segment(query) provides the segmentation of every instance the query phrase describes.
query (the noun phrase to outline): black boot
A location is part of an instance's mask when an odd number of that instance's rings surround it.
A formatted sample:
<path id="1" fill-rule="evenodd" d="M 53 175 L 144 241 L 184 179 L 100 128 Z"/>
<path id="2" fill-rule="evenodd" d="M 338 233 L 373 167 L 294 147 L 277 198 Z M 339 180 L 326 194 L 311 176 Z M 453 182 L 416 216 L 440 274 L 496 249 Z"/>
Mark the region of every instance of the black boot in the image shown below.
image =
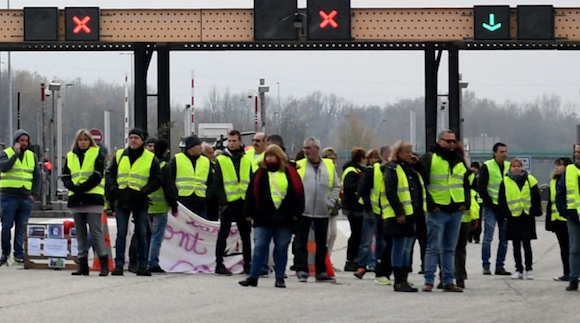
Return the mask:
<path id="1" fill-rule="evenodd" d="M 408 283 L 408 272 L 407 268 L 395 267 L 397 268 L 393 268 L 393 270 L 395 277 L 394 291 L 399 292 L 418 292 L 418 289 L 410 286 Z"/>
<path id="2" fill-rule="evenodd" d="M 258 279 L 249 277 L 244 280 L 238 282 L 241 286 L 248 287 L 248 286 L 257 287 L 258 281 Z"/>
<path id="3" fill-rule="evenodd" d="M 76 272 L 72 272 L 71 275 L 84 275 L 88 276 L 89 275 L 88 258 L 86 257 L 82 257 L 84 258 L 78 258 L 78 262 L 79 262 L 78 266 L 78 270 Z"/>
<path id="4" fill-rule="evenodd" d="M 569 286 L 566 287 L 566 291 L 578 291 L 578 279 L 571 279 L 569 282 Z"/>
<path id="5" fill-rule="evenodd" d="M 101 269 L 99 275 L 100 276 L 108 276 L 109 272 L 108 263 L 108 256 L 103 256 L 99 258 Z"/>

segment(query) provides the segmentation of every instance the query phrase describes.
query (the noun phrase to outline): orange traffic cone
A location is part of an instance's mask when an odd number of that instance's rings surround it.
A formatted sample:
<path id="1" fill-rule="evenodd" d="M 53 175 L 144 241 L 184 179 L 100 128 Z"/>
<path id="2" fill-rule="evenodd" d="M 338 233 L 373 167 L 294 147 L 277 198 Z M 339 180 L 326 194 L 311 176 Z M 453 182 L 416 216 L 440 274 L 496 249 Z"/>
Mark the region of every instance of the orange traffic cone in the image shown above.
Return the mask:
<path id="1" fill-rule="evenodd" d="M 111 241 L 108 226 L 108 222 L 107 213 L 103 212 L 101 219 L 102 232 L 104 237 L 108 255 L 108 263 L 109 271 L 113 272 L 114 268 L 114 264 L 112 256 Z M 93 265 L 89 271 L 100 271 L 101 267 L 101 263 L 100 262 L 99 257 L 94 257 Z"/>

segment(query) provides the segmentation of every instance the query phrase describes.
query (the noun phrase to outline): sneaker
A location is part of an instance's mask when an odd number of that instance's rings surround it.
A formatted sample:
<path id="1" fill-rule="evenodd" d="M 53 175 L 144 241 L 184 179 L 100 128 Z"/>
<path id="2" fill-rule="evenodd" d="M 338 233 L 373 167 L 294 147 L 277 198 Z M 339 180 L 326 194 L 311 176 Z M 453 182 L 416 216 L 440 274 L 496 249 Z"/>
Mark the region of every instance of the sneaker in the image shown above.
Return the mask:
<path id="1" fill-rule="evenodd" d="M 511 275 L 511 272 L 507 271 L 503 268 L 496 268 L 495 273 L 495 275 L 499 275 L 506 276 Z"/>
<path id="2" fill-rule="evenodd" d="M 24 259 L 23 258 L 13 257 L 13 260 L 15 263 L 22 264 L 24 263 Z"/>
<path id="3" fill-rule="evenodd" d="M 534 278 L 533 271 L 531 270 L 525 272 L 524 278 L 528 280 L 533 280 Z"/>
<path id="4" fill-rule="evenodd" d="M 569 277 L 565 275 L 561 275 L 563 276 L 555 277 L 553 279 L 554 281 L 567 282 L 569 281 Z"/>
<path id="5" fill-rule="evenodd" d="M 490 269 L 488 268 L 483 268 L 483 275 L 490 275 L 492 274 Z"/>
<path id="6" fill-rule="evenodd" d="M 301 271 L 297 272 L 298 281 L 301 282 L 307 282 L 308 278 L 308 273 L 306 272 Z"/>
<path id="7" fill-rule="evenodd" d="M 366 269 L 363 267 L 359 267 L 355 273 L 353 274 L 356 278 L 361 279 L 362 279 L 366 272 Z"/>
<path id="8" fill-rule="evenodd" d="M 3 254 L 0 258 L 0 266 L 5 265 L 3 264 L 7 264 L 8 260 L 8 257 L 4 255 Z"/>
<path id="9" fill-rule="evenodd" d="M 511 279 L 517 280 L 518 279 L 523 279 L 524 277 L 522 273 L 517 271 L 515 272 L 511 275 Z"/>
<path id="10" fill-rule="evenodd" d="M 383 277 L 376 277 L 374 281 L 376 284 L 381 285 L 391 285 L 392 283 L 387 277 L 381 276 Z"/>
<path id="11" fill-rule="evenodd" d="M 329 277 L 326 273 L 316 274 L 316 282 L 334 283 L 336 283 L 336 279 L 333 277 Z"/>
<path id="12" fill-rule="evenodd" d="M 217 266 L 215 270 L 215 274 L 217 275 L 232 276 L 232 272 L 228 270 L 225 266 L 221 265 L 222 266 Z"/>
<path id="13" fill-rule="evenodd" d="M 154 273 L 166 273 L 166 271 L 165 271 L 159 266 L 154 266 L 156 267 L 152 267 L 148 269 L 149 272 Z"/>

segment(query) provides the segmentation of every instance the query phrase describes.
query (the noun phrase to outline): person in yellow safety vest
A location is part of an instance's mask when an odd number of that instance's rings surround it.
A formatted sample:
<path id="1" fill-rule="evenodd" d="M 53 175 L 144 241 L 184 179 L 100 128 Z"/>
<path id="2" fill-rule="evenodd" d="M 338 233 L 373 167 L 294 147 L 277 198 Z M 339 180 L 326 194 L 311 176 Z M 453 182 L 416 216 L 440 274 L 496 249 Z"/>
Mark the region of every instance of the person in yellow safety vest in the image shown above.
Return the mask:
<path id="1" fill-rule="evenodd" d="M 328 276 L 325 261 L 327 254 L 327 237 L 330 214 L 338 198 L 340 191 L 340 181 L 332 160 L 321 158 L 319 154 L 321 145 L 317 138 L 309 137 L 303 143 L 304 158 L 297 161 L 297 170 L 302 180 L 305 193 L 305 209 L 303 214 L 298 217 L 296 228 L 295 247 L 296 245 L 295 266 L 299 282 L 307 282 L 309 276 L 308 263 L 307 259 L 308 255 L 307 247 L 309 230 L 313 223 L 316 248 L 315 260 L 316 282 L 336 282 L 334 278 Z"/>
<path id="2" fill-rule="evenodd" d="M 174 184 L 174 180 L 167 168 L 169 151 L 169 142 L 165 139 L 160 139 L 155 142 L 154 149 L 154 153 L 160 164 L 160 168 L 163 182 L 162 187 L 150 194 L 149 197 L 152 203 L 149 207 L 148 214 L 149 225 L 151 236 L 149 246 L 148 268 L 149 272 L 156 273 L 162 273 L 166 272 L 159 266 L 159 256 L 162 243 L 164 239 L 168 213 L 170 210 L 175 217 L 177 214 L 177 208 L 172 208 L 175 204 L 174 198 L 166 193 Z"/>
<path id="3" fill-rule="evenodd" d="M 580 143 L 574 146 L 574 159 L 575 163 L 567 166 L 563 176 L 565 179 L 563 185 L 557 185 L 556 201 L 558 212 L 567 219 L 567 224 L 569 239 L 569 257 L 570 265 L 569 284 L 566 288 L 567 291 L 578 291 L 578 279 L 580 272 L 580 221 L 579 216 L 580 212 L 580 189 L 579 185 L 580 177 Z"/>
<path id="4" fill-rule="evenodd" d="M 471 198 L 470 187 L 468 177 L 468 169 L 461 154 L 457 150 L 457 140 L 454 132 L 450 130 L 444 130 L 438 136 L 438 141 L 433 149 L 421 158 L 424 168 L 424 178 L 427 189 L 427 222 L 428 240 L 425 258 L 425 284 L 422 291 L 430 292 L 433 288 L 436 269 L 439 263 L 441 267 L 443 288 L 447 292 L 460 292 L 464 291 L 454 283 L 454 256 L 460 230 L 462 214 L 470 208 Z"/>
<path id="5" fill-rule="evenodd" d="M 32 206 L 36 197 L 40 197 L 41 181 L 40 170 L 38 166 L 38 158 L 32 151 L 28 149 L 30 145 L 30 136 L 25 130 L 19 129 L 14 133 L 12 146 L 3 150 L 0 154 L 0 192 L 1 190 L 2 230 L 1 238 L 2 246 L 2 255 L 0 258 L 0 266 L 7 263 L 11 250 L 11 229 L 15 224 L 14 249 L 14 261 L 20 263 L 24 261 L 23 243 L 25 228 L 24 224 L 28 222 L 32 210 Z"/>
<path id="6" fill-rule="evenodd" d="M 565 187 L 565 178 L 564 174 L 567 166 L 573 164 L 572 160 L 567 157 L 561 157 L 556 159 L 554 163 L 555 165 L 549 188 L 549 197 L 546 209 L 545 229 L 554 233 L 558 240 L 563 268 L 563 275 L 554 277 L 554 281 L 569 281 L 570 268 L 569 253 L 569 241 L 567 221 L 565 217 L 560 214 L 557 207 L 556 194 L 557 196 L 557 186 L 561 186 Z"/>
<path id="7" fill-rule="evenodd" d="M 224 257 L 226 246 L 226 241 L 229 235 L 232 221 L 236 221 L 239 232 L 242 240 L 243 266 L 245 274 L 249 273 L 251 265 L 251 255 L 250 222 L 243 215 L 243 206 L 247 188 L 249 184 L 252 172 L 252 166 L 253 156 L 244 153 L 241 141 L 241 133 L 235 129 L 229 132 L 227 139 L 228 140 L 227 147 L 223 150 L 223 154 L 217 157 L 215 168 L 214 186 L 217 196 L 221 211 L 220 220 L 220 227 L 216 247 L 216 264 L 215 273 L 219 275 L 232 275 L 231 271 L 224 265 Z"/>
<path id="8" fill-rule="evenodd" d="M 341 196 L 342 210 L 343 214 L 347 216 L 349 223 L 351 232 L 347 245 L 346 261 L 344 269 L 346 271 L 356 272 L 358 268 L 356 261 L 361 241 L 362 229 L 363 223 L 364 207 L 361 200 L 359 202 L 358 185 L 363 175 L 366 164 L 366 153 L 364 149 L 360 147 L 354 147 L 351 151 L 351 160 L 343 165 L 343 172 L 341 178 Z"/>
<path id="9" fill-rule="evenodd" d="M 478 190 L 478 181 L 480 169 L 481 167 L 479 162 L 472 162 L 470 166 L 471 171 L 475 177 L 471 185 L 472 189 L 476 192 L 477 196 L 476 197 L 476 201 L 479 206 L 480 217 L 481 217 L 482 211 L 481 205 L 484 203 L 480 196 Z M 480 243 L 480 238 L 482 231 L 482 221 L 479 221 L 477 227 L 471 231 L 469 237 L 468 241 L 469 243 L 473 242 L 477 244 Z"/>
<path id="10" fill-rule="evenodd" d="M 480 207 L 477 201 L 477 193 L 474 186 L 474 183 L 476 175 L 469 170 L 468 169 L 469 174 L 468 178 L 470 187 L 470 208 L 463 213 L 459 234 L 455 251 L 455 263 L 454 270 L 456 282 L 456 285 L 461 288 L 465 288 L 465 280 L 467 280 L 466 262 L 467 258 L 467 246 L 470 233 L 479 225 L 479 217 Z M 463 145 L 461 143 L 457 143 L 456 149 L 464 159 L 465 157 L 465 153 L 463 149 Z M 443 286 L 437 286 L 438 288 Z"/>
<path id="11" fill-rule="evenodd" d="M 119 149 L 116 153 L 107 170 L 105 177 L 105 195 L 116 214 L 117 226 L 115 268 L 112 275 L 122 276 L 125 259 L 126 239 L 129 219 L 132 213 L 135 224 L 135 233 L 137 237 L 137 251 L 138 269 L 136 274 L 140 276 L 152 276 L 147 269 L 148 252 L 147 241 L 148 209 L 151 202 L 149 195 L 154 192 L 162 186 L 162 175 L 160 169 L 159 162 L 152 153 L 144 148 L 146 137 L 145 132 L 139 128 L 134 128 L 129 133 L 129 143 L 127 149 Z"/>
<path id="12" fill-rule="evenodd" d="M 513 241 L 513 252 L 516 270 L 510 279 L 526 279 L 530 280 L 534 279 L 532 264 L 533 264 L 533 254 L 531 244 L 531 240 L 537 239 L 535 219 L 534 217 L 542 215 L 541 199 L 537 179 L 532 175 L 527 173 L 523 168 L 523 162 L 515 157 L 510 164 L 510 169 L 500 187 L 499 196 L 499 205 L 503 213 L 507 218 L 507 227 L 506 238 Z M 522 263 L 522 257 L 521 252 L 523 246 L 525 258 L 525 269 Z"/>
<path id="13" fill-rule="evenodd" d="M 406 141 L 399 141 L 393 146 L 393 151 L 384 173 L 384 187 L 380 194 L 382 216 L 385 221 L 385 233 L 392 237 L 392 248 L 391 252 L 392 268 L 395 277 L 394 292 L 416 292 L 419 290 L 409 285 L 408 280 L 409 267 L 411 262 L 411 250 L 414 238 L 417 218 L 419 214 L 426 212 L 426 195 L 424 182 L 419 172 L 418 157 L 413 154 L 413 145 Z"/>
<path id="14" fill-rule="evenodd" d="M 284 279 L 288 254 L 288 246 L 290 242 L 294 225 L 294 218 L 300 216 L 304 210 L 304 191 L 301 180 L 294 167 L 288 164 L 287 157 L 279 145 L 271 145 L 266 149 L 264 161 L 260 163 L 260 167 L 250 183 L 247 191 L 244 210 L 244 216 L 254 219 L 255 237 L 255 244 L 250 275 L 238 283 L 243 286 L 257 286 L 258 281 L 263 265 L 268 258 L 270 242 L 274 241 L 274 258 L 276 275 L 275 288 L 286 288 Z"/>
<path id="15" fill-rule="evenodd" d="M 87 240 L 88 235 L 87 228 L 88 224 L 93 242 L 92 244 L 101 264 L 100 277 L 109 275 L 108 262 L 108 252 L 102 230 L 101 217 L 104 207 L 104 184 L 105 156 L 87 129 L 79 129 L 76 134 L 71 147 L 71 151 L 67 153 L 65 162 L 62 171 L 62 182 L 69 192 L 67 205 L 74 217 L 78 246 L 78 257 L 79 269 L 71 275 L 89 275 L 88 252 L 89 246 Z"/>
<path id="16" fill-rule="evenodd" d="M 253 145 L 245 149 L 245 153 L 253 158 L 252 165 L 252 172 L 255 173 L 259 168 L 259 164 L 264 158 L 264 152 L 266 148 L 266 134 L 262 132 L 258 132 L 253 136 L 252 143 Z"/>
<path id="17" fill-rule="evenodd" d="M 495 275 L 511 275 L 511 272 L 505 270 L 504 265 L 508 244 L 506 237 L 506 222 L 505 215 L 500 214 L 500 210 L 498 204 L 499 187 L 510 166 L 507 160 L 508 149 L 505 144 L 499 142 L 494 144 L 493 149 L 493 158 L 487 161 L 482 165 L 478 179 L 478 191 L 483 201 L 483 221 L 484 233 L 482 247 L 482 262 L 484 275 L 491 275 L 490 265 L 491 247 L 496 224 L 497 224 L 499 232 L 499 241 L 496 260 L 495 271 Z"/>
<path id="18" fill-rule="evenodd" d="M 191 211 L 202 217 L 207 219 L 208 201 L 213 196 L 212 185 L 214 178 L 213 166 L 210 159 L 202 155 L 202 141 L 195 135 L 191 135 L 185 139 L 185 150 L 175 155 L 168 164 L 168 168 L 169 176 L 172 180 L 169 186 L 167 194 L 170 199 L 170 205 L 173 210 L 177 210 L 177 202 L 179 202 Z"/>
<path id="19" fill-rule="evenodd" d="M 201 148 L 201 154 L 207 158 L 213 163 L 211 164 L 215 163 L 214 149 L 213 146 L 205 142 L 202 142 Z"/>
<path id="20" fill-rule="evenodd" d="M 381 184 L 383 180 L 381 169 L 381 165 L 379 162 L 379 150 L 373 149 L 366 153 L 367 166 L 365 168 L 357 189 L 359 198 L 363 202 L 364 212 L 361 236 L 361 242 L 358 250 L 356 262 L 358 267 L 353 276 L 362 279 L 367 270 L 375 271 L 377 262 L 382 256 L 384 247 L 382 229 L 382 221 L 379 197 Z M 374 251 L 372 249 L 373 236 L 376 236 L 376 241 Z"/>

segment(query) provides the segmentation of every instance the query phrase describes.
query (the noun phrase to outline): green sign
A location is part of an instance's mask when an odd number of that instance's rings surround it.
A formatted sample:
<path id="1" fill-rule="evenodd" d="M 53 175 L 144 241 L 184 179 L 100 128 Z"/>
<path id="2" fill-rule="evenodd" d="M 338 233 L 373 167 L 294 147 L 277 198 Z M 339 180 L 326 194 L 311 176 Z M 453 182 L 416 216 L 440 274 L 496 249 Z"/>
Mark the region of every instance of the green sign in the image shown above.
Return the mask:
<path id="1" fill-rule="evenodd" d="M 510 6 L 475 6 L 473 11 L 474 25 L 474 40 L 510 40 Z"/>
<path id="2" fill-rule="evenodd" d="M 495 20 L 495 15 L 494 13 L 490 13 L 489 16 L 489 21 L 487 22 L 482 23 L 483 28 L 491 32 L 494 32 L 501 28 L 502 24 L 503 23 L 496 23 Z"/>

